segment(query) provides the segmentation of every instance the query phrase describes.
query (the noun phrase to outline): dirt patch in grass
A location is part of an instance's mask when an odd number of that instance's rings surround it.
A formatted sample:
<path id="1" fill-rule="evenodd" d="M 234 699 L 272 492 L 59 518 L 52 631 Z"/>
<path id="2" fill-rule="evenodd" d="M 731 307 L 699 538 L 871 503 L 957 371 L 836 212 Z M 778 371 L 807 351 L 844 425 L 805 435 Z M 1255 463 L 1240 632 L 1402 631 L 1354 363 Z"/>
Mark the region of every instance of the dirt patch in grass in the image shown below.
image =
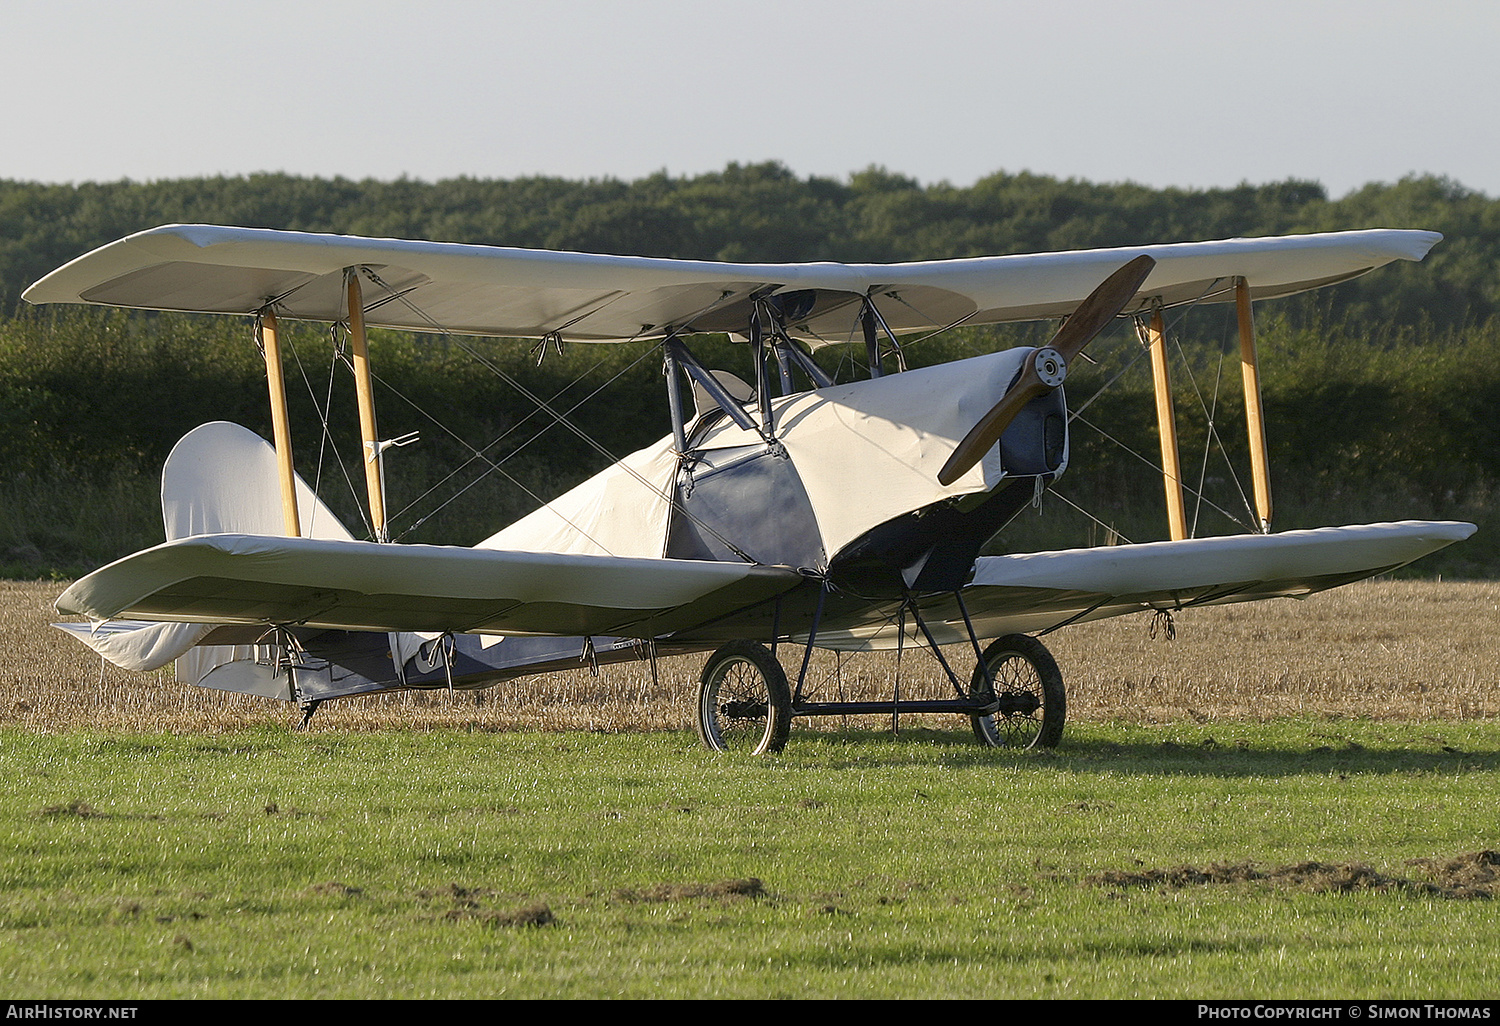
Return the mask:
<path id="1" fill-rule="evenodd" d="M 464 886 L 454 883 L 441 888 L 418 891 L 418 897 L 423 901 L 452 905 L 447 910 L 435 915 L 437 919 L 448 922 L 474 922 L 493 928 L 543 927 L 556 924 L 557 920 L 549 905 L 539 902 L 526 903 L 512 908 L 500 908 L 486 907 L 484 902 L 493 898 L 496 893 L 488 888 Z"/>
<path id="2" fill-rule="evenodd" d="M 543 902 L 508 910 L 502 910 L 464 907 L 450 910 L 441 917 L 447 921 L 473 921 L 492 928 L 518 928 L 554 925 L 557 921 L 549 906 Z"/>
<path id="3" fill-rule="evenodd" d="M 307 893 L 314 895 L 354 896 L 363 893 L 362 888 L 344 883 L 340 881 L 327 881 L 313 885 L 308 889 Z"/>
<path id="4" fill-rule="evenodd" d="M 641 889 L 624 889 L 616 891 L 613 896 L 616 900 L 631 902 L 659 902 L 706 898 L 722 900 L 765 897 L 767 893 L 761 880 L 757 878 L 727 879 L 705 884 L 689 884 L 663 883 Z"/>
<path id="5" fill-rule="evenodd" d="M 1482 850 L 1446 859 L 1426 858 L 1409 860 L 1406 864 L 1420 869 L 1429 874 L 1440 884 L 1456 891 L 1471 890 L 1476 892 L 1475 896 L 1495 897 L 1500 889 L 1500 853 L 1492 850 Z"/>
<path id="6" fill-rule="evenodd" d="M 1133 871 L 1109 870 L 1087 877 L 1085 882 L 1094 886 L 1119 888 L 1179 888 L 1216 885 L 1261 885 L 1312 893 L 1401 892 L 1464 900 L 1490 900 L 1500 887 L 1500 853 L 1483 851 L 1445 859 L 1411 859 L 1405 864 L 1422 871 L 1428 880 L 1383 873 L 1364 863 L 1307 861 L 1264 870 L 1253 862 L 1174 867 Z"/>
<path id="7" fill-rule="evenodd" d="M 51 805 L 40 810 L 40 815 L 51 818 L 68 817 L 74 817 L 86 819 L 103 817 L 107 814 L 97 810 L 86 801 L 77 800 L 69 802 Z"/>

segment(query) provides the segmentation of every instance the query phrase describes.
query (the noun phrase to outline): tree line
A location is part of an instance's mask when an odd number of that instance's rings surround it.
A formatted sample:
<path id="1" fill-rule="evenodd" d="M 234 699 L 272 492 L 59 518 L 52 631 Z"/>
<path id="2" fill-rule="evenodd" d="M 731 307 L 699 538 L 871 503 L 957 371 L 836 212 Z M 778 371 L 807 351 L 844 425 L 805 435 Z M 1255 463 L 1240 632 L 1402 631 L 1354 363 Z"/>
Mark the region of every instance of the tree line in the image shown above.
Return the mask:
<path id="1" fill-rule="evenodd" d="M 63 186 L 0 181 L 0 428 L 0 573 L 71 575 L 161 539 L 156 474 L 175 439 L 204 420 L 231 419 L 270 436 L 262 366 L 245 320 L 74 308 L 29 309 L 17 297 L 31 280 L 92 247 L 164 222 L 204 222 L 480 243 L 726 260 L 900 260 L 1374 227 L 1438 229 L 1447 237 L 1422 264 L 1402 263 L 1337 287 L 1258 308 L 1280 528 L 1410 517 L 1460 517 L 1498 526 L 1500 323 L 1496 321 L 1500 215 L 1496 202 L 1443 178 L 1370 185 L 1337 200 L 1307 181 L 1189 192 L 998 173 L 971 186 L 928 185 L 876 168 L 839 180 L 797 177 L 781 165 L 761 163 L 688 178 L 659 175 L 633 182 L 544 179 L 363 182 L 271 176 Z M 660 357 L 651 344 L 569 347 L 538 355 L 529 341 L 445 339 L 380 331 L 372 338 L 384 437 L 420 430 L 421 444 L 392 453 L 390 475 L 396 529 L 405 540 L 472 543 L 667 429 Z M 1058 491 L 1094 514 L 1089 521 L 1056 504 L 1002 535 L 999 547 L 1092 543 L 1111 533 L 1138 542 L 1165 534 L 1148 370 L 1126 330 L 1092 346 L 1097 365 L 1074 370 L 1069 400 L 1091 404 L 1073 432 L 1073 465 Z M 1232 328 L 1222 306 L 1184 314 L 1172 331 L 1181 368 L 1176 385 L 1184 458 L 1208 499 L 1189 501 L 1206 534 L 1233 531 L 1244 454 Z M 288 329 L 288 370 L 298 465 L 358 535 L 360 479 L 351 386 L 328 328 L 296 324 Z M 936 362 L 1035 340 L 1035 327 L 964 328 L 911 348 L 912 363 Z M 1482 533 L 1443 561 L 1444 572 L 1473 576 L 1500 573 L 1500 550 Z M 493 371 L 524 380 L 578 431 L 558 425 Z M 745 353 L 723 339 L 705 341 L 710 364 L 736 369 Z M 834 370 L 842 357 L 835 346 L 817 355 Z"/>

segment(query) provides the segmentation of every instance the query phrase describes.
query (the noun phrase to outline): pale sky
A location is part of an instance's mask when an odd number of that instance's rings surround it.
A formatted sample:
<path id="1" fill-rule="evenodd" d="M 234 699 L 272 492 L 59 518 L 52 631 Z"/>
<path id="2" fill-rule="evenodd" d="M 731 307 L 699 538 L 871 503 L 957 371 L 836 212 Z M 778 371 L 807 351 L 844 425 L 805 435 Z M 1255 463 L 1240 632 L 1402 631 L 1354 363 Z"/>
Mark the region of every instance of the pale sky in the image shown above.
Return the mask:
<path id="1" fill-rule="evenodd" d="M 0 0 L 0 27 L 7 43 L 0 81 L 12 119 L 0 150 L 0 178 L 50 182 L 146 180 L 265 171 L 357 178 L 511 178 L 530 174 L 632 180 L 659 170 L 684 176 L 721 169 L 730 162 L 781 161 L 798 174 L 842 178 L 873 164 L 920 180 L 965 185 L 996 171 L 1199 188 L 1300 178 L 1318 180 L 1336 197 L 1364 183 L 1432 172 L 1500 198 L 1500 4 L 1494 0 L 1251 0 L 1239 4 L 1198 0 L 916 0 L 402 0 L 153 0 Z"/>

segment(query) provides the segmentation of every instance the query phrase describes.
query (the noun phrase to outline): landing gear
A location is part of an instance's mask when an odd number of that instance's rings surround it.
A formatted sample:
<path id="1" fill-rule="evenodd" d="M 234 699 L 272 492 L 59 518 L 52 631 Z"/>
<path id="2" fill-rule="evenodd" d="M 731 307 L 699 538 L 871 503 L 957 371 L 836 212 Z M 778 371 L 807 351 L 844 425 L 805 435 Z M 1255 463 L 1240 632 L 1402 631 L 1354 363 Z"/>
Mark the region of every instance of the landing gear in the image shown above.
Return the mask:
<path id="1" fill-rule="evenodd" d="M 974 734 L 981 743 L 991 747 L 1031 748 L 1036 747 L 1054 748 L 1061 740 L 1065 717 L 1065 692 L 1062 677 L 1052 656 L 1038 640 L 1024 635 L 1009 635 L 996 640 L 986 648 L 972 678 L 971 695 L 976 699 L 988 698 L 991 693 L 1000 706 L 993 714 L 971 715 Z"/>
<path id="2" fill-rule="evenodd" d="M 757 755 L 781 751 L 788 740 L 791 720 L 791 697 L 785 673 L 779 663 L 762 644 L 748 641 L 736 641 L 723 645 L 707 661 L 699 683 L 697 724 L 701 739 L 712 750 L 726 752 L 744 752 Z"/>
<path id="3" fill-rule="evenodd" d="M 1008 635 L 993 642 L 982 652 L 966 692 L 935 645 L 933 650 L 958 695 L 951 699 L 815 702 L 803 697 L 800 683 L 794 696 L 782 666 L 764 645 L 748 640 L 725 644 L 708 659 L 700 679 L 697 698 L 697 727 L 704 744 L 712 750 L 760 755 L 780 751 L 787 743 L 792 717 L 945 713 L 968 715 L 977 741 L 989 747 L 1023 749 L 1055 747 L 1061 741 L 1065 717 L 1064 683 L 1055 661 L 1042 643 L 1026 635 Z"/>

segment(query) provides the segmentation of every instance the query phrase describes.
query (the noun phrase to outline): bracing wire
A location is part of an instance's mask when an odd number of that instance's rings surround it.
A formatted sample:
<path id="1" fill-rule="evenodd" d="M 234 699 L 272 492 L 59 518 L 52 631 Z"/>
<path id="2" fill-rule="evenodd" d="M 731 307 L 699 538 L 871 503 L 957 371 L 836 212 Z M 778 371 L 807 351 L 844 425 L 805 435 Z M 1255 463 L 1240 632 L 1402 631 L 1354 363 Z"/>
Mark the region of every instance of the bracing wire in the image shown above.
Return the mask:
<path id="1" fill-rule="evenodd" d="M 1179 356 L 1180 362 L 1186 371 L 1195 396 L 1206 418 L 1207 437 L 1205 441 L 1205 448 L 1216 445 L 1223 456 L 1231 478 L 1250 517 L 1254 520 L 1254 507 L 1245 493 L 1243 485 L 1228 456 L 1227 449 L 1217 430 L 1217 425 L 1199 387 L 1190 362 L 1182 347 L 1180 334 L 1174 332 L 1171 337 Z M 1198 496 L 1201 502 L 1201 490 Z"/>
<path id="2" fill-rule="evenodd" d="M 1085 418 L 1079 417 L 1082 422 L 1138 460 L 1154 470 L 1159 474 L 1166 473 L 1160 464 L 1141 454 L 1102 428 Z M 1248 532 L 1254 533 L 1248 525 L 1201 493 L 1201 492 L 1184 485 L 1185 490 L 1232 522 L 1244 528 Z"/>
<path id="3" fill-rule="evenodd" d="M 439 423 L 387 380 L 376 376 L 378 381 L 448 433 L 470 450 L 471 454 L 467 460 L 406 505 L 395 516 L 404 515 L 476 461 L 486 463 L 487 469 L 405 530 L 403 535 L 415 529 L 480 482 L 491 471 L 500 468 L 485 452 L 497 446 L 512 434 L 533 415 L 528 415 L 484 446 L 476 448 Z M 563 412 L 564 417 L 570 415 L 660 349 L 659 345 L 645 350 L 640 356 Z M 504 459 L 511 459 L 551 429 L 548 424 L 514 447 Z M 576 381 L 566 386 L 553 397 L 555 402 Z"/>
<path id="4" fill-rule="evenodd" d="M 1097 517 L 1086 509 L 1069 499 L 1054 487 L 1048 487 L 1046 494 L 1055 497 L 1116 537 L 1120 538 L 1127 544 L 1131 544 L 1130 540 L 1113 527 Z"/>
<path id="5" fill-rule="evenodd" d="M 670 504 L 674 504 L 674 497 L 643 477 L 638 471 L 621 461 L 602 444 L 554 409 L 549 403 L 458 336 L 450 332 L 411 300 L 406 293 L 396 291 L 367 266 L 362 271 L 369 279 L 412 313 L 427 323 L 431 330 L 453 340 L 461 350 L 513 388 L 548 416 L 571 432 L 596 452 L 623 470 L 640 485 Z M 710 525 L 680 510 L 686 516 L 694 520 L 695 525 L 711 534 L 737 556 L 749 564 L 757 561 L 738 548 Z M 688 323 L 719 305 L 727 297 L 721 296 L 687 319 Z M 550 507 L 550 503 L 536 497 L 530 490 L 523 488 L 540 505 Z M 479 451 L 464 442 L 477 457 Z M 499 466 L 486 458 L 495 470 L 499 470 Z M 505 474 L 508 480 L 515 481 L 511 475 Z"/>
<path id="6" fill-rule="evenodd" d="M 319 400 L 295 342 L 295 336 L 289 336 L 288 341 L 301 378 L 320 421 L 320 441 L 312 490 L 315 495 L 320 494 L 325 457 L 328 452 L 332 452 L 336 463 L 354 501 L 353 505 L 361 518 L 363 529 L 373 536 L 373 529 L 347 466 L 339 455 L 336 447 L 331 444 L 332 438 L 330 415 L 336 371 L 342 357 L 343 347 L 338 338 L 340 324 L 336 323 L 330 326 L 330 337 L 335 343 L 334 359 L 330 360 L 329 373 L 323 400 Z M 310 515 L 315 517 L 317 512 L 316 506 Z"/>
<path id="7" fill-rule="evenodd" d="M 1177 351 L 1180 364 L 1185 368 L 1195 396 L 1206 418 L 1207 433 L 1202 473 L 1196 489 L 1184 484 L 1184 490 L 1195 498 L 1193 530 L 1195 534 L 1202 507 L 1206 505 L 1249 533 L 1257 533 L 1244 521 L 1207 497 L 1205 493 L 1207 463 L 1211 449 L 1218 448 L 1241 500 L 1253 519 L 1253 510 L 1217 427 L 1216 418 L 1219 383 L 1222 373 L 1222 352 L 1219 365 L 1220 378 L 1216 379 L 1213 406 L 1206 401 L 1181 342 L 1179 327 L 1189 313 L 1215 292 L 1223 278 L 1211 280 L 1196 298 L 1184 305 L 1163 329 L 1164 339 L 1170 337 Z M 1162 467 L 1085 417 L 1083 413 L 1140 361 L 1149 350 L 1143 343 L 1130 359 L 1083 403 L 1069 411 L 1068 422 L 1079 421 L 1159 473 L 1166 473 Z M 1068 502 L 1073 507 L 1109 530 L 1114 530 L 1076 504 Z"/>
<path id="8" fill-rule="evenodd" d="M 1218 359 L 1213 394 L 1213 403 L 1208 415 L 1208 423 L 1211 425 L 1215 423 L 1218 402 L 1222 385 L 1223 353 L 1221 349 Z M 1212 447 L 1205 438 L 1203 457 L 1201 464 L 1198 491 L 1200 496 L 1206 486 L 1208 468 Z M 1193 519 L 1190 534 L 1195 537 L 1202 507 L 1202 498 L 1195 500 Z"/>
<path id="9" fill-rule="evenodd" d="M 496 472 L 524 493 L 540 506 L 551 506 L 548 502 L 498 464 L 488 458 L 479 450 L 386 381 L 377 377 L 380 382 L 420 414 L 471 452 L 470 462 L 478 458 L 489 466 L 485 473 Z M 402 532 L 402 536 L 416 529 L 478 481 L 478 478 Z M 553 508 L 554 513 L 572 528 L 604 552 L 609 553 L 609 549 L 580 526 Z M 410 508 L 410 503 L 401 513 Z"/>
<path id="10" fill-rule="evenodd" d="M 335 369 L 338 361 L 331 361 L 329 379 L 324 400 L 320 403 L 297 347 L 294 333 L 289 333 L 286 340 L 311 403 L 320 420 L 320 441 L 314 481 L 312 488 L 314 495 L 320 494 L 324 460 L 326 451 L 333 448 L 334 456 L 351 495 L 355 497 L 354 506 L 362 519 L 365 530 L 372 533 L 371 526 L 346 467 L 334 448 L 330 446 L 331 436 L 329 412 L 331 408 Z M 255 340 L 257 347 L 263 349 L 264 345 L 261 336 L 262 325 L 261 318 L 257 315 L 254 322 Z M 310 531 L 315 523 L 317 510 L 315 506 L 310 513 Z M 332 329 L 337 332 L 337 324 Z"/>

